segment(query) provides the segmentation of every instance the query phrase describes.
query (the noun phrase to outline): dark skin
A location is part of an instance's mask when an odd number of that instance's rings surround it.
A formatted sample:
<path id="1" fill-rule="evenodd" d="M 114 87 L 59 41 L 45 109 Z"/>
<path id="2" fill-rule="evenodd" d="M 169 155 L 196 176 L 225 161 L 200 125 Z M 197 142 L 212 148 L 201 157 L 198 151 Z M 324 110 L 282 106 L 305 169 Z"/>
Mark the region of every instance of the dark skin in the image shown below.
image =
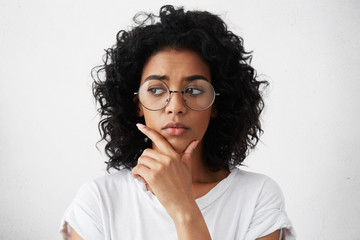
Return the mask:
<path id="1" fill-rule="evenodd" d="M 154 193 L 175 223 L 178 239 L 210 239 L 210 235 L 201 212 L 196 203 L 195 199 L 204 195 L 231 172 L 227 169 L 223 169 L 215 173 L 209 170 L 204 157 L 203 144 L 203 137 L 206 131 L 210 118 L 215 115 L 212 107 L 203 111 L 195 111 L 188 108 L 184 102 L 181 94 L 173 94 L 167 106 L 159 111 L 151 111 L 139 104 L 139 115 L 144 117 L 147 126 L 138 124 L 138 129 L 152 141 L 152 149 L 146 149 L 138 160 L 138 164 L 131 170 L 135 178 L 139 176 L 146 182 L 148 190 Z M 211 82 L 211 74 L 208 66 L 197 53 L 187 50 L 180 51 L 169 48 L 165 49 L 152 56 L 144 67 L 140 85 L 150 78 L 159 77 L 173 90 L 181 91 L 188 82 L 187 80 L 195 76 L 199 76 Z M 170 129 L 165 126 L 170 123 L 176 123 L 181 125 Z"/>
<path id="2" fill-rule="evenodd" d="M 221 181 L 229 175 L 230 171 L 224 168 L 214 173 L 208 169 L 204 156 L 203 143 L 203 138 L 211 117 L 216 117 L 216 112 L 213 106 L 203 111 L 195 111 L 188 108 L 183 101 L 181 94 L 174 94 L 165 108 L 159 111 L 151 111 L 146 109 L 139 104 L 139 115 L 144 117 L 146 125 L 137 124 L 139 130 L 153 142 L 152 148 L 146 149 L 139 158 L 137 166 L 133 168 L 132 173 L 135 178 L 139 177 L 143 180 L 147 187 L 159 200 L 175 223 L 178 239 L 183 240 L 195 239 L 200 240 L 211 240 L 210 234 L 203 216 L 194 199 L 196 199 L 203 196 Z M 209 67 L 196 52 L 185 50 L 177 50 L 166 48 L 151 57 L 143 69 L 141 83 L 151 76 L 161 76 L 171 90 L 181 91 L 187 83 L 186 79 L 192 76 L 201 76 L 211 82 L 211 76 Z M 257 240 L 278 240 L 280 235 L 280 229 L 268 235 Z M 181 126 L 169 130 L 164 125 L 169 122 L 182 124 Z M 72 229 L 71 240 L 83 239 Z"/>

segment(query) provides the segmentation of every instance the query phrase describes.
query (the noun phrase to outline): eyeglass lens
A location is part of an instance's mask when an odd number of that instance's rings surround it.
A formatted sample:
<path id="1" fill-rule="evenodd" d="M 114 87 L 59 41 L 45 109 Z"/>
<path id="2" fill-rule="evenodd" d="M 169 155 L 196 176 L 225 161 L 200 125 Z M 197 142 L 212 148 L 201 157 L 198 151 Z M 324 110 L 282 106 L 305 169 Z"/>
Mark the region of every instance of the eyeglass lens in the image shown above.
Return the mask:
<path id="1" fill-rule="evenodd" d="M 205 80 L 200 79 L 198 80 L 194 80 L 188 83 L 185 87 L 182 93 L 185 104 L 191 109 L 199 111 L 204 110 L 210 107 L 214 101 L 215 97 L 215 93 L 213 87 L 209 82 Z M 165 107 L 169 102 L 171 97 L 171 93 L 168 87 L 165 83 L 160 80 L 148 80 L 142 84 L 139 90 L 138 96 L 141 103 L 147 109 L 156 111 L 161 109 Z"/>

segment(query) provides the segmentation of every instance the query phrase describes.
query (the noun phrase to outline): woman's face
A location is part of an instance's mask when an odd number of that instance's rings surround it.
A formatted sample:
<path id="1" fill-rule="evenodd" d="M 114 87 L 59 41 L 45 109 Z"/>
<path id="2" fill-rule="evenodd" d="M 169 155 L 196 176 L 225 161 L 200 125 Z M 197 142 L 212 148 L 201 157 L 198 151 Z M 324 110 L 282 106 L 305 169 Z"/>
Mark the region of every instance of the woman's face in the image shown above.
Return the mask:
<path id="1" fill-rule="evenodd" d="M 178 153 L 182 153 L 185 149 L 192 141 L 196 140 L 200 141 L 199 145 L 202 145 L 202 140 L 208 126 L 211 117 L 214 116 L 213 106 L 203 111 L 196 111 L 189 108 L 185 105 L 181 93 L 172 93 L 170 100 L 167 106 L 157 111 L 152 111 L 147 109 L 139 103 L 139 116 L 144 116 L 145 122 L 147 126 L 155 130 L 168 140 L 168 141 Z M 173 91 L 182 91 L 188 82 L 195 76 L 197 76 L 211 82 L 211 76 L 209 67 L 196 52 L 189 50 L 177 50 L 170 48 L 166 48 L 150 57 L 143 69 L 140 85 L 150 79 L 160 79 Z"/>

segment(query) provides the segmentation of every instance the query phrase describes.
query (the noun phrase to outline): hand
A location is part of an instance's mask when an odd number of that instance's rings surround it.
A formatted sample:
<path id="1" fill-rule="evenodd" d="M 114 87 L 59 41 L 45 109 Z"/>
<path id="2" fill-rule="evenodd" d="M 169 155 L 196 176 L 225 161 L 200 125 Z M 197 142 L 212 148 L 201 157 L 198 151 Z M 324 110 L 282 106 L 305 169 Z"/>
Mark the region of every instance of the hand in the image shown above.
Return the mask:
<path id="1" fill-rule="evenodd" d="M 145 149 L 141 156 L 139 157 L 137 166 L 133 168 L 132 173 L 134 177 L 141 177 L 150 187 L 160 202 L 165 208 L 174 221 L 178 213 L 188 213 L 196 204 L 192 194 L 192 183 L 191 160 L 191 156 L 199 141 L 192 141 L 187 147 L 182 154 L 177 153 L 166 139 L 160 134 L 154 130 L 141 124 L 137 124 L 139 130 L 152 140 L 152 142 L 156 145 L 158 150 L 150 149 Z"/>

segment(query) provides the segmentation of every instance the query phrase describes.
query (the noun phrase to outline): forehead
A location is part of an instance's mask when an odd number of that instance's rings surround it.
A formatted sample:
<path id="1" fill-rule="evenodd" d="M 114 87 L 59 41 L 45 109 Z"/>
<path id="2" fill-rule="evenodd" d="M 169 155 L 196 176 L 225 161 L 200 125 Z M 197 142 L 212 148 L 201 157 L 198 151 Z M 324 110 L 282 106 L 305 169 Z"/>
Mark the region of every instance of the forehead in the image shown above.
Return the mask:
<path id="1" fill-rule="evenodd" d="M 202 76 L 210 81 L 211 81 L 211 75 L 209 66 L 208 66 L 200 55 L 194 51 L 188 50 L 176 50 L 171 48 L 167 48 L 158 52 L 149 58 L 143 69 L 141 78 L 141 82 L 144 82 L 148 77 L 152 75 L 165 76 L 164 80 L 165 79 L 172 81 L 184 81 L 192 76 Z"/>

